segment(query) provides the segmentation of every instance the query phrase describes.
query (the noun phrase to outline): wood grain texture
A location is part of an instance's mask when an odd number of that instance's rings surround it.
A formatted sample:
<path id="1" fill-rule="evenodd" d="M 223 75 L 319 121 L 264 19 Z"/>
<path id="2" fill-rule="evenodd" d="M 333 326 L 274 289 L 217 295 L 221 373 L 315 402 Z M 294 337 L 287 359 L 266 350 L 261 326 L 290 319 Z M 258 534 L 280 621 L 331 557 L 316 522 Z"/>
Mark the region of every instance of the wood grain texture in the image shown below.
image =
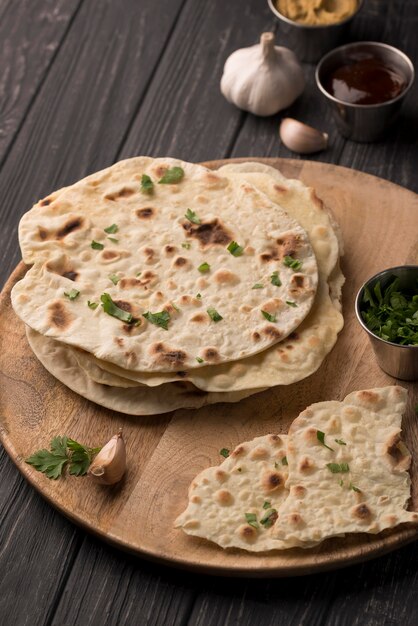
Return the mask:
<path id="1" fill-rule="evenodd" d="M 32 0 L 4 0 L 0 6 L 0 118 L 1 122 L 0 139 L 0 162 L 2 162 L 53 60 L 80 5 L 81 0 L 44 0 L 42 5 Z"/>
<path id="2" fill-rule="evenodd" d="M 273 160 L 288 177 L 297 175 L 308 185 L 316 184 L 316 192 L 334 212 L 342 230 L 346 252 L 343 262 L 343 270 L 347 278 L 344 294 L 345 327 L 334 349 L 316 374 L 301 382 L 287 387 L 278 387 L 231 406 L 222 404 L 193 411 L 177 411 L 172 415 L 143 418 L 122 415 L 96 406 L 63 387 L 41 367 L 28 348 L 22 324 L 16 320 L 7 298 L 10 285 L 6 289 L 2 312 L 3 340 L 0 349 L 0 373 L 9 381 L 2 398 L 2 433 L 4 445 L 28 480 L 71 519 L 121 547 L 188 568 L 239 575 L 279 575 L 300 574 L 361 561 L 386 552 L 417 537 L 416 528 L 401 528 L 375 536 L 360 535 L 330 540 L 311 550 L 292 550 L 266 555 L 247 554 L 238 550 L 224 551 L 205 541 L 190 537 L 173 528 L 173 521 L 185 506 L 188 486 L 195 475 L 205 467 L 219 462 L 219 448 L 232 448 L 241 442 L 269 432 L 285 432 L 293 418 L 310 403 L 326 399 L 340 399 L 353 390 L 392 384 L 392 380 L 378 368 L 369 345 L 359 328 L 354 313 L 354 297 L 364 280 L 383 267 L 417 261 L 418 257 L 417 233 L 409 228 L 410 220 L 418 214 L 418 197 L 408 191 L 379 179 L 340 167 L 299 161 Z M 124 430 L 129 461 L 127 476 L 121 484 L 109 489 L 69 477 L 54 483 L 23 462 L 33 450 L 33 441 L 44 447 L 54 435 L 64 433 L 91 446 L 103 444 L 121 426 Z M 410 391 L 409 404 L 403 427 L 406 443 L 412 451 L 418 450 L 415 420 L 416 385 L 403 383 Z M 418 511 L 418 486 L 415 480 L 412 491 L 412 508 Z M 395 201 L 398 208 L 396 224 L 387 219 Z M 10 283 L 15 282 L 25 269 L 21 265 Z M 381 247 L 373 246 L 376 237 Z"/>

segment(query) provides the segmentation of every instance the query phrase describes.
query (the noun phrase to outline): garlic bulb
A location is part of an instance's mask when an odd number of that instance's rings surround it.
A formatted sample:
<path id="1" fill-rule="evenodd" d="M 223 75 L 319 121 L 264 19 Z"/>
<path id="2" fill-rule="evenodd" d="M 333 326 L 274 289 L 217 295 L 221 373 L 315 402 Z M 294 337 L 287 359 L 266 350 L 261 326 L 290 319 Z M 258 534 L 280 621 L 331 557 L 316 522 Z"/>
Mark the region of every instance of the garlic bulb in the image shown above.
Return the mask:
<path id="1" fill-rule="evenodd" d="M 113 436 L 110 440 L 100 451 L 94 459 L 89 468 L 88 473 L 95 481 L 102 484 L 111 485 L 120 481 L 124 474 L 126 469 L 126 454 L 125 445 L 122 436 L 122 430 L 119 433 Z"/>
<path id="2" fill-rule="evenodd" d="M 328 134 L 320 131 L 297 120 L 290 118 L 284 118 L 281 123 L 279 131 L 280 138 L 285 146 L 291 151 L 302 154 L 309 154 L 323 150 L 327 147 L 328 141 Z"/>
<path id="3" fill-rule="evenodd" d="M 260 44 L 237 50 L 226 61 L 221 82 L 221 91 L 227 100 L 241 109 L 260 116 L 270 116 L 291 105 L 304 89 L 305 82 L 302 68 L 293 52 L 287 48 L 274 46 L 274 33 L 266 32 L 261 35 Z"/>

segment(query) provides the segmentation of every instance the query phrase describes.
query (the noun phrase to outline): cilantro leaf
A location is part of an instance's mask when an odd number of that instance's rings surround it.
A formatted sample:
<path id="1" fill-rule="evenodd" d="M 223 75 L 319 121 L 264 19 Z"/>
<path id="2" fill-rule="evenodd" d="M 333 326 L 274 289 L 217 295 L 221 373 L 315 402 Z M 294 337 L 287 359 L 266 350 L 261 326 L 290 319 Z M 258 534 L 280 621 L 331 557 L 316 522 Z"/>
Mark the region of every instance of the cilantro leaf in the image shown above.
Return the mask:
<path id="1" fill-rule="evenodd" d="M 186 212 L 185 217 L 191 222 L 195 224 L 201 224 L 201 220 L 200 219 L 195 212 L 188 208 Z"/>
<path id="2" fill-rule="evenodd" d="M 69 298 L 68 299 L 72 301 L 76 299 L 79 295 L 80 293 L 81 292 L 75 289 L 72 289 L 68 292 L 64 292 L 64 295 Z"/>
<path id="3" fill-rule="evenodd" d="M 93 456 L 99 452 L 101 448 L 89 448 L 79 443 L 72 439 L 67 439 L 67 446 L 70 451 L 71 449 L 71 458 L 69 468 L 69 474 L 78 476 L 86 474 L 91 463 Z"/>
<path id="4" fill-rule="evenodd" d="M 267 501 L 266 500 L 263 504 L 263 509 L 267 509 L 271 508 L 271 502 Z"/>
<path id="5" fill-rule="evenodd" d="M 204 362 L 204 358 L 203 360 L 202 358 L 197 356 L 196 359 L 196 360 L 198 363 L 202 363 Z"/>
<path id="6" fill-rule="evenodd" d="M 255 283 L 252 287 L 251 289 L 261 289 L 265 286 L 263 284 L 259 283 Z"/>
<path id="7" fill-rule="evenodd" d="M 45 449 L 41 449 L 26 459 L 26 463 L 34 466 L 36 470 L 46 474 L 47 477 L 54 480 L 58 478 L 62 475 L 65 465 L 68 463 L 69 459 L 66 453 L 63 455 L 49 451 Z"/>
<path id="8" fill-rule="evenodd" d="M 297 271 L 300 270 L 303 264 L 302 261 L 295 259 L 292 256 L 288 255 L 284 257 L 283 264 L 288 267 L 290 267 L 293 271 Z"/>
<path id="9" fill-rule="evenodd" d="M 227 248 L 227 249 L 233 256 L 237 257 L 242 255 L 244 251 L 244 248 L 234 241 L 231 241 Z"/>
<path id="10" fill-rule="evenodd" d="M 115 304 L 111 297 L 108 293 L 103 293 L 100 298 L 104 312 L 124 322 L 129 323 L 133 321 L 133 317 L 131 313 L 122 309 Z"/>
<path id="11" fill-rule="evenodd" d="M 67 464 L 69 464 L 69 474 L 78 476 L 86 474 L 93 456 L 99 452 L 101 448 L 88 448 L 69 438 L 58 436 L 52 439 L 50 446 L 50 450 L 42 449 L 31 455 L 26 461 L 28 464 L 32 465 L 39 471 L 45 473 L 47 477 L 54 480 L 58 478 L 62 475 Z"/>
<path id="12" fill-rule="evenodd" d="M 104 231 L 109 234 L 115 234 L 119 229 L 118 224 L 117 226 L 114 222 L 112 225 L 106 228 L 104 228 Z"/>
<path id="13" fill-rule="evenodd" d="M 285 456 L 281 459 L 282 465 L 287 466 L 288 466 L 288 464 L 287 457 Z"/>
<path id="14" fill-rule="evenodd" d="M 361 490 L 350 482 L 349 486 L 349 490 L 350 489 L 358 493 L 361 493 Z"/>
<path id="15" fill-rule="evenodd" d="M 119 240 L 115 238 L 111 237 L 108 237 L 108 238 L 111 242 L 116 244 L 119 243 Z"/>
<path id="16" fill-rule="evenodd" d="M 203 262 L 198 268 L 198 271 L 202 273 L 206 273 L 206 272 L 210 271 L 210 266 L 207 262 Z"/>
<path id="17" fill-rule="evenodd" d="M 277 318 L 276 315 L 268 313 L 267 311 L 261 310 L 261 312 L 264 318 L 268 320 L 270 322 L 277 322 Z"/>
<path id="18" fill-rule="evenodd" d="M 248 524 L 253 527 L 257 529 L 259 528 L 259 523 L 258 525 L 256 514 L 252 513 L 245 513 L 245 517 Z"/>
<path id="19" fill-rule="evenodd" d="M 278 513 L 276 509 L 272 508 L 271 509 L 267 511 L 265 515 L 260 519 L 260 524 L 264 526 L 264 528 L 270 528 L 275 523 L 278 518 Z"/>
<path id="20" fill-rule="evenodd" d="M 333 473 L 345 473 L 349 472 L 349 467 L 347 463 L 340 463 L 342 464 L 334 463 L 329 463 L 325 466 Z"/>
<path id="21" fill-rule="evenodd" d="M 317 438 L 320 443 L 326 448 L 332 451 L 334 451 L 333 449 L 326 444 L 325 443 L 325 433 L 321 431 L 317 430 Z"/>
<path id="22" fill-rule="evenodd" d="M 189 242 L 184 242 L 181 244 L 184 249 L 190 249 L 191 247 L 191 243 Z"/>
<path id="23" fill-rule="evenodd" d="M 160 184 L 174 184 L 178 183 L 183 179 L 184 175 L 184 170 L 180 167 L 175 166 L 175 167 L 168 169 L 163 176 L 158 182 Z"/>
<path id="24" fill-rule="evenodd" d="M 164 330 L 168 330 L 168 323 L 170 320 L 170 315 L 168 311 L 162 310 L 164 311 L 154 313 L 150 312 L 143 313 L 143 317 L 153 324 L 164 329 Z"/>
<path id="25" fill-rule="evenodd" d="M 222 320 L 223 318 L 216 310 L 214 307 L 209 307 L 207 310 L 207 312 L 210 318 L 216 323 Z"/>
<path id="26" fill-rule="evenodd" d="M 286 299 L 286 304 L 292 307 L 296 307 L 298 306 L 296 302 L 292 301 L 287 301 Z"/>
<path id="27" fill-rule="evenodd" d="M 219 453 L 219 454 L 225 458 L 227 458 L 228 457 L 230 453 L 229 449 L 223 448 L 222 448 Z"/>
<path id="28" fill-rule="evenodd" d="M 149 195 L 153 193 L 154 185 L 154 184 L 149 175 L 143 174 L 141 178 L 141 192 L 145 193 Z"/>
<path id="29" fill-rule="evenodd" d="M 110 274 L 108 277 L 112 282 L 115 286 L 119 282 L 120 278 L 119 276 L 113 273 L 114 274 Z"/>
<path id="30" fill-rule="evenodd" d="M 282 285 L 282 283 L 279 277 L 279 273 L 278 271 L 274 271 L 271 276 L 270 278 L 271 280 L 271 284 L 278 287 Z"/>
<path id="31" fill-rule="evenodd" d="M 93 301 L 89 301 L 88 299 L 87 303 L 88 307 L 94 310 L 99 306 L 99 303 Z"/>
<path id="32" fill-rule="evenodd" d="M 92 249 L 101 250 L 105 247 L 104 246 L 102 243 L 97 242 L 94 240 L 92 240 L 91 244 L 90 244 Z"/>

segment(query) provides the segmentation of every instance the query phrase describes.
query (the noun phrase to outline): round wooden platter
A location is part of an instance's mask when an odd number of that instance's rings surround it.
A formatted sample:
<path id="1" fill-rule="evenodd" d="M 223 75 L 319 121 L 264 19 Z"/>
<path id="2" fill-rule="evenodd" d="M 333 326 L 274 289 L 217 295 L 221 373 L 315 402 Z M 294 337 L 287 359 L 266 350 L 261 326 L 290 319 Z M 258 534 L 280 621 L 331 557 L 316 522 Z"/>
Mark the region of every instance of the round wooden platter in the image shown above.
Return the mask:
<path id="1" fill-rule="evenodd" d="M 344 566 L 383 554 L 417 538 L 418 529 L 405 526 L 376 535 L 355 535 L 326 541 L 315 549 L 253 554 L 238 550 L 225 551 L 208 542 L 188 536 L 173 527 L 174 519 L 186 507 L 188 486 L 198 472 L 221 461 L 219 450 L 224 447 L 230 449 L 239 443 L 264 434 L 286 432 L 291 421 L 310 403 L 330 399 L 341 399 L 351 391 L 388 385 L 396 382 L 378 368 L 366 336 L 360 329 L 354 315 L 354 300 L 356 292 L 366 278 L 384 268 L 418 261 L 418 196 L 386 181 L 346 168 L 314 162 L 279 159 L 254 159 L 278 167 L 287 177 L 298 178 L 316 189 L 316 193 L 333 211 L 341 227 L 345 249 L 342 267 L 347 280 L 342 293 L 345 325 L 333 350 L 316 373 L 305 380 L 287 387 L 277 387 L 234 404 L 218 404 L 195 410 L 180 410 L 160 416 L 132 417 L 102 408 L 72 392 L 52 377 L 39 363 L 28 346 L 23 325 L 16 317 L 10 305 L 10 290 L 26 271 L 24 264 L 19 265 L 5 286 L 0 304 L 0 379 L 1 439 L 7 451 L 27 480 L 54 506 L 74 522 L 115 545 L 143 556 L 188 569 L 232 576 L 280 576 L 304 574 Z M 24 462 L 26 457 L 37 449 L 47 447 L 54 436 L 64 434 L 91 446 L 104 444 L 121 426 L 127 446 L 128 468 L 124 481 L 113 487 L 102 487 L 91 482 L 89 478 L 66 477 L 53 482 Z M 418 511 L 418 425 L 414 407 L 418 403 L 417 384 L 399 383 L 410 389 L 408 409 L 403 421 L 404 438 L 414 457 L 411 508 Z M 208 164 L 215 168 L 225 162 L 217 161 Z"/>

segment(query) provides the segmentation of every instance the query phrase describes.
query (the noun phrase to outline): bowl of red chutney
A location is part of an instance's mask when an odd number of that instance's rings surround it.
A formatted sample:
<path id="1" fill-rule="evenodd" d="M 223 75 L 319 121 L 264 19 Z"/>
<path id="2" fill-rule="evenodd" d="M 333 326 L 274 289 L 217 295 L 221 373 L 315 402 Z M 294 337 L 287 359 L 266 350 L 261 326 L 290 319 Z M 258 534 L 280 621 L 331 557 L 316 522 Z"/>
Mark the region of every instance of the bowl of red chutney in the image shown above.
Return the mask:
<path id="1" fill-rule="evenodd" d="M 319 89 L 325 97 L 332 110 L 337 127 L 343 136 L 354 141 L 363 142 L 371 142 L 381 139 L 394 123 L 399 115 L 402 104 L 414 81 L 414 66 L 406 54 L 394 47 L 383 43 L 373 42 L 355 42 L 336 48 L 323 57 L 316 68 L 316 81 Z"/>

